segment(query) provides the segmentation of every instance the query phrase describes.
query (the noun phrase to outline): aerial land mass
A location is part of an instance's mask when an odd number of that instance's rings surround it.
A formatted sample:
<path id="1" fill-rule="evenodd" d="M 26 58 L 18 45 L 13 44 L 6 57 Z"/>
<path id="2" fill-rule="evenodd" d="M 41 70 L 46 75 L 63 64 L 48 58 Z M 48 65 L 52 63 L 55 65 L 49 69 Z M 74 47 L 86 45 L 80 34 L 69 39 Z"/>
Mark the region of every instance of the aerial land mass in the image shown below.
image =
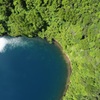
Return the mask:
<path id="1" fill-rule="evenodd" d="M 18 36 L 37 37 L 37 36 L 42 38 L 46 37 L 47 41 L 51 43 L 52 39 L 55 39 L 61 46 L 64 53 L 67 54 L 70 59 L 72 67 L 72 72 L 70 78 L 70 82 L 69 87 L 64 97 L 63 96 L 63 100 L 100 100 L 100 0 L 0 0 L 0 36 L 8 35 L 14 37 Z"/>

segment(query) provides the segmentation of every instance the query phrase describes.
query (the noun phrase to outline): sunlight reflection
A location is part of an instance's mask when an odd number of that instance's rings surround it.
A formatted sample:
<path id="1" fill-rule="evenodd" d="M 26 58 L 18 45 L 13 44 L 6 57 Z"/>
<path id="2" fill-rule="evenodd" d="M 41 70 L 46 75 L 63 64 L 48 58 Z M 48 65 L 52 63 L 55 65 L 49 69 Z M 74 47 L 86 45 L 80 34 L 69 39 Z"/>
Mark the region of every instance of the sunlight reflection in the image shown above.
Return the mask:
<path id="1" fill-rule="evenodd" d="M 19 46 L 24 46 L 28 44 L 28 42 L 27 41 L 23 41 L 23 39 L 21 37 L 13 38 L 12 39 L 4 37 L 0 37 L 0 53 L 1 53 L 5 52 L 7 48 L 6 49 L 7 46 L 5 45 L 9 45 L 9 48 L 12 49 Z"/>
<path id="2" fill-rule="evenodd" d="M 1 38 L 0 39 L 0 52 L 4 52 L 6 44 L 7 44 L 7 40 L 3 37 Z"/>

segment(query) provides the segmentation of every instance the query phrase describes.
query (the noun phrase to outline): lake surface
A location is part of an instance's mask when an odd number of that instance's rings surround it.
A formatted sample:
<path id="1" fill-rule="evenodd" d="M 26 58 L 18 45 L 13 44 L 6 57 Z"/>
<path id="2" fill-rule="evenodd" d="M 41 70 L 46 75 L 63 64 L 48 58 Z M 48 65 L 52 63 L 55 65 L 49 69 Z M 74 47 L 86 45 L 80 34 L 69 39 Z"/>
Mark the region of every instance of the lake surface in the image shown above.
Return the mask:
<path id="1" fill-rule="evenodd" d="M 68 73 L 67 69 L 67 65 L 65 60 L 61 52 L 58 47 L 52 44 L 50 44 L 44 40 L 37 38 L 33 38 L 19 37 L 15 38 L 7 37 L 0 37 L 0 100 L 60 100 L 61 97 L 64 91 L 67 77 L 67 73 Z"/>

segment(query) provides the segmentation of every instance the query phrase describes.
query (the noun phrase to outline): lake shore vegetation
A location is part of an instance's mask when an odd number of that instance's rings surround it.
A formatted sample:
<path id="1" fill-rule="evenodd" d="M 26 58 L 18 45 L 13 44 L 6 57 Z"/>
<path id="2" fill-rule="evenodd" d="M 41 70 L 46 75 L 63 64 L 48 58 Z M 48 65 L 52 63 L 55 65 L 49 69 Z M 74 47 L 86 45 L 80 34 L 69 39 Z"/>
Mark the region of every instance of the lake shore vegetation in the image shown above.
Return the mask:
<path id="1" fill-rule="evenodd" d="M 37 36 L 42 38 L 46 37 L 49 42 L 51 42 L 53 37 L 62 47 L 63 51 L 68 55 L 71 61 L 72 67 L 72 73 L 70 79 L 70 85 L 67 91 L 65 97 L 64 95 L 63 100 L 99 100 L 100 98 L 100 0 L 0 0 L 0 36 L 6 35 L 15 36 L 23 36 L 33 37 Z"/>

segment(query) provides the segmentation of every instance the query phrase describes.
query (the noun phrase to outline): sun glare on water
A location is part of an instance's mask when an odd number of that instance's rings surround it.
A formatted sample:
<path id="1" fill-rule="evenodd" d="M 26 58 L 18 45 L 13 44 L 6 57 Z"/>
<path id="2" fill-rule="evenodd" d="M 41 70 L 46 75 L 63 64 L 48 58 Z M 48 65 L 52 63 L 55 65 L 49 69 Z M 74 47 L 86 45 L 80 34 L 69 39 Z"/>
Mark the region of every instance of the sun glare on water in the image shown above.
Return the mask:
<path id="1" fill-rule="evenodd" d="M 4 38 L 0 38 L 0 52 L 3 52 L 7 43 L 7 40 Z"/>
<path id="2" fill-rule="evenodd" d="M 22 38 L 21 37 L 13 38 L 0 37 L 0 53 L 7 51 L 6 50 L 6 45 L 9 45 L 9 48 L 12 49 L 16 47 L 22 46 L 20 47 L 22 47 L 28 44 L 27 43 L 27 42 L 22 40 Z"/>

